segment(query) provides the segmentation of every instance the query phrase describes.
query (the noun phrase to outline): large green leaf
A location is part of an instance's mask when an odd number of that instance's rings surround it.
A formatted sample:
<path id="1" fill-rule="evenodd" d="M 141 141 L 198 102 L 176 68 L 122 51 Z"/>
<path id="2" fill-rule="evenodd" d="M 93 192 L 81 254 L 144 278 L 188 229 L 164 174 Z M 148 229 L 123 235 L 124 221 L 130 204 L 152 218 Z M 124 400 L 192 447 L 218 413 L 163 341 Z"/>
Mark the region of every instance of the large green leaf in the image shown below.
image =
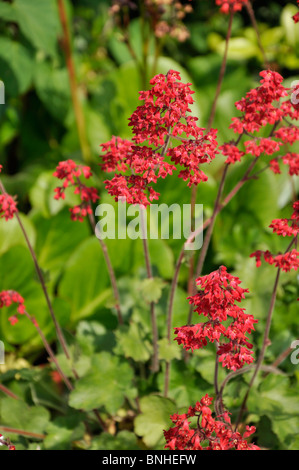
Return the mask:
<path id="1" fill-rule="evenodd" d="M 56 0 L 41 0 L 32 2 L 32 0 L 15 0 L 12 7 L 15 12 L 18 23 L 23 33 L 28 39 L 37 49 L 41 49 L 47 53 L 54 55 L 56 46 L 57 37 L 60 30 L 60 25 Z"/>
<path id="2" fill-rule="evenodd" d="M 148 448 L 155 449 L 163 449 L 165 442 L 163 434 L 163 430 L 168 430 L 172 425 L 170 417 L 176 410 L 175 404 L 169 399 L 154 395 L 146 396 L 140 399 L 140 406 L 141 414 L 135 418 L 135 431 L 137 435 L 142 437 L 144 442 Z"/>
<path id="3" fill-rule="evenodd" d="M 0 283 L 0 290 L 14 290 L 19 292 L 25 300 L 25 304 L 28 311 L 31 315 L 35 316 L 42 327 L 47 322 L 51 327 L 51 322 L 47 321 L 49 315 L 41 286 L 36 276 L 32 259 L 27 249 L 22 246 L 14 246 L 0 257 L 0 270 L 1 274 Z M 26 317 L 19 315 L 19 323 L 13 326 L 8 321 L 8 316 L 16 314 L 16 304 L 7 309 L 5 308 L 0 311 L 1 325 L 1 332 L 0 336 L 12 344 L 23 343 L 27 342 L 31 337 L 36 335 L 36 330 Z"/>
<path id="4" fill-rule="evenodd" d="M 125 357 L 129 357 L 136 361 L 146 362 L 150 357 L 152 352 L 152 348 L 150 342 L 145 337 L 144 327 L 140 324 L 134 323 L 130 323 L 130 326 L 125 326 L 116 332 L 117 346 L 116 351 L 121 351 Z"/>
<path id="5" fill-rule="evenodd" d="M 33 74 L 34 64 L 30 52 L 20 43 L 5 37 L 0 37 L 0 78 L 4 83 L 6 92 L 12 96 L 16 96 L 25 92 L 29 87 L 31 83 Z"/>
<path id="6" fill-rule="evenodd" d="M 70 111 L 71 102 L 70 93 L 70 89 L 68 73 L 66 68 L 59 69 L 55 68 L 49 62 L 38 62 L 36 68 L 34 78 L 37 93 L 40 99 L 43 103 L 48 111 L 61 123 L 65 122 Z"/>
<path id="7" fill-rule="evenodd" d="M 80 245 L 65 266 L 65 271 L 59 287 L 59 295 L 68 300 L 71 306 L 71 317 L 74 322 L 91 315 L 101 306 L 105 305 L 111 294 L 109 279 L 102 251 L 99 242 L 96 238 L 89 238 Z"/>
<path id="8" fill-rule="evenodd" d="M 82 415 L 79 413 L 75 413 L 65 417 L 59 417 L 55 419 L 48 425 L 46 430 L 47 436 L 44 441 L 45 449 L 50 450 L 70 450 L 72 447 L 72 442 L 78 439 L 83 438 L 85 430 L 84 424 L 82 421 Z"/>
<path id="9" fill-rule="evenodd" d="M 63 271 L 66 263 L 74 251 L 87 236 L 89 232 L 86 224 L 75 224 L 70 218 L 69 211 L 65 209 L 54 216 L 50 218 L 41 217 L 40 214 L 36 214 L 33 219 L 37 228 L 36 249 L 36 253 L 41 266 L 45 271 L 49 271 L 51 281 L 55 281 L 56 277 Z"/>
<path id="10" fill-rule="evenodd" d="M 15 400 L 11 398 L 3 398 L 0 402 L 0 409 L 1 425 L 6 425 L 10 427 L 39 434 L 44 433 L 50 419 L 50 415 L 47 409 L 39 406 L 30 407 L 24 402 L 20 400 Z"/>
<path id="11" fill-rule="evenodd" d="M 126 397 L 132 398 L 136 395 L 136 391 L 132 384 L 133 372 L 128 363 L 121 361 L 118 357 L 110 355 L 107 351 L 93 356 L 90 371 L 82 378 L 76 382 L 75 387 L 70 396 L 70 406 L 77 409 L 82 409 L 89 411 L 95 408 L 102 408 L 111 414 L 115 414 L 122 405 Z"/>
<path id="12" fill-rule="evenodd" d="M 14 246 L 19 245 L 27 247 L 26 241 L 16 218 L 15 217 L 7 221 L 4 218 L 0 219 L 0 255 L 9 249 Z M 35 228 L 29 218 L 23 214 L 19 213 L 19 216 L 24 227 L 31 244 L 33 245 L 35 244 L 36 234 Z"/>

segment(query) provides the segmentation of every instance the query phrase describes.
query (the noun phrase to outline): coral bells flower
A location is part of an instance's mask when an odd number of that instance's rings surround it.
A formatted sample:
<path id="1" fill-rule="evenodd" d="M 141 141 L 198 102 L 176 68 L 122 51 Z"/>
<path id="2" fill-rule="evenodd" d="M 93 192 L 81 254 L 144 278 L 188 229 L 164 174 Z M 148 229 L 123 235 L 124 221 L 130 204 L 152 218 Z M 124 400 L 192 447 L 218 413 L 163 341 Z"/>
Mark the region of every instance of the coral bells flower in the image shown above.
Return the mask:
<path id="1" fill-rule="evenodd" d="M 190 116 L 190 105 L 194 102 L 189 83 L 185 84 L 181 82 L 181 78 L 178 72 L 171 70 L 165 75 L 159 74 L 150 81 L 151 90 L 140 92 L 140 98 L 143 102 L 130 117 L 129 124 L 132 128 L 133 134 L 132 142 L 116 137 L 101 146 L 103 151 L 102 158 L 103 162 L 102 167 L 105 171 L 118 171 L 131 174 L 116 174 L 112 180 L 105 182 L 108 192 L 116 198 L 124 197 L 128 199 L 128 195 L 136 185 L 133 197 L 129 197 L 130 202 L 146 205 L 160 196 L 153 189 L 151 184 L 156 183 L 159 178 L 165 178 L 177 169 L 177 165 L 183 168 L 178 176 L 188 182 L 188 186 L 206 181 L 207 177 L 198 166 L 204 163 L 211 162 L 217 154 L 216 129 L 208 131 L 197 126 L 197 118 Z M 171 147 L 173 139 L 180 141 L 180 145 Z M 167 159 L 174 163 L 169 163 Z"/>
<path id="2" fill-rule="evenodd" d="M 299 266 L 299 253 L 295 248 L 293 250 L 284 254 L 273 255 L 270 251 L 264 251 L 258 250 L 251 254 L 250 257 L 256 258 L 256 266 L 260 267 L 262 263 L 262 257 L 269 265 L 274 265 L 278 268 L 285 272 L 289 272 L 291 269 L 298 270 Z M 294 210 L 292 214 L 290 219 L 274 219 L 270 225 L 274 233 L 283 237 L 290 236 L 297 237 L 299 232 L 299 201 L 296 201 L 293 205 Z"/>
<path id="3" fill-rule="evenodd" d="M 216 0 L 216 5 L 221 6 L 220 11 L 226 14 L 230 12 L 231 10 L 235 12 L 240 11 L 241 11 L 243 7 L 248 1 L 249 0 Z"/>
<path id="4" fill-rule="evenodd" d="M 277 107 L 277 102 L 279 102 L 281 98 L 288 96 L 288 90 L 282 85 L 283 77 L 276 72 L 269 70 L 265 70 L 259 73 L 262 78 L 260 82 L 262 84 L 257 88 L 253 89 L 247 93 L 245 98 L 243 98 L 235 104 L 237 109 L 243 113 L 242 118 L 233 118 L 233 122 L 230 127 L 236 132 L 240 134 L 244 131 L 250 132 L 259 131 L 260 128 L 268 124 L 274 124 L 292 111 L 291 110 L 290 106 L 281 107 Z"/>
<path id="5" fill-rule="evenodd" d="M 246 438 L 250 437 L 256 430 L 254 426 L 246 426 L 246 430 L 242 437 L 240 433 L 233 430 L 228 412 L 225 412 L 220 416 L 213 418 L 210 407 L 213 399 L 206 394 L 194 407 L 189 407 L 188 412 L 180 415 L 176 414 L 169 416 L 174 425 L 168 431 L 164 430 L 164 435 L 166 442 L 165 448 L 172 450 L 260 450 L 257 446 L 247 442 Z M 194 426 L 191 425 L 193 420 Z"/>
<path id="6" fill-rule="evenodd" d="M 273 229 L 273 232 L 279 235 L 286 236 L 296 236 L 299 232 L 299 201 L 296 201 L 293 205 L 294 212 L 293 213 L 290 219 L 277 219 L 273 220 L 269 227 Z"/>
<path id="7" fill-rule="evenodd" d="M 0 194 L 0 218 L 5 218 L 6 221 L 13 218 L 14 214 L 18 211 L 16 202 L 13 197 L 6 193 L 2 194 Z"/>
<path id="8" fill-rule="evenodd" d="M 299 267 L 299 252 L 293 248 L 293 250 L 284 254 L 279 254 L 275 256 L 270 253 L 272 252 L 258 250 L 250 255 L 250 257 L 256 257 L 256 266 L 259 267 L 261 266 L 261 258 L 263 257 L 268 264 L 273 265 L 278 268 L 285 272 L 289 272 L 293 268 L 296 272 Z"/>
<path id="9" fill-rule="evenodd" d="M 217 270 L 206 276 L 203 276 L 197 279 L 197 283 L 202 289 L 199 293 L 188 298 L 195 307 L 195 311 L 199 314 L 203 314 L 207 319 L 207 321 L 199 324 L 175 328 L 175 334 L 178 336 L 174 339 L 187 350 L 192 350 L 201 348 L 207 345 L 207 340 L 211 342 L 216 341 L 220 343 L 217 354 L 222 365 L 232 370 L 236 370 L 242 368 L 245 363 L 249 364 L 253 362 L 252 351 L 252 345 L 248 341 L 246 334 L 251 333 L 254 329 L 254 324 L 257 323 L 253 316 L 245 313 L 245 310 L 236 305 L 235 302 L 241 302 L 248 290 L 240 287 L 241 280 L 227 273 L 226 267 L 222 266 Z M 222 324 L 228 320 L 232 321 L 227 327 Z"/>
<path id="10" fill-rule="evenodd" d="M 241 151 L 232 143 L 228 143 L 219 147 L 219 149 L 223 155 L 228 157 L 225 162 L 227 164 L 233 164 L 239 161 L 241 161 L 241 159 L 245 154 L 245 153 Z"/>
<path id="11" fill-rule="evenodd" d="M 79 177 L 84 176 L 85 179 L 89 179 L 92 175 L 90 167 L 78 164 L 71 160 L 69 160 L 60 162 L 55 171 L 54 176 L 63 181 L 62 187 L 55 188 L 55 199 L 65 199 L 65 191 L 67 187 L 74 186 L 74 194 L 79 194 L 82 203 L 70 209 L 72 221 L 78 220 L 82 222 L 87 215 L 92 213 L 91 203 L 95 203 L 99 198 L 97 188 L 85 186 L 81 181 Z"/>
<path id="12" fill-rule="evenodd" d="M 12 303 L 16 303 L 18 304 L 17 311 L 21 315 L 25 313 L 25 308 L 23 296 L 22 298 L 21 295 L 15 291 L 7 290 L 9 291 L 4 291 L 0 292 L 0 308 L 7 307 L 9 307 Z M 9 318 L 9 320 L 13 326 L 15 324 L 19 321 L 16 315 L 14 315 Z"/>

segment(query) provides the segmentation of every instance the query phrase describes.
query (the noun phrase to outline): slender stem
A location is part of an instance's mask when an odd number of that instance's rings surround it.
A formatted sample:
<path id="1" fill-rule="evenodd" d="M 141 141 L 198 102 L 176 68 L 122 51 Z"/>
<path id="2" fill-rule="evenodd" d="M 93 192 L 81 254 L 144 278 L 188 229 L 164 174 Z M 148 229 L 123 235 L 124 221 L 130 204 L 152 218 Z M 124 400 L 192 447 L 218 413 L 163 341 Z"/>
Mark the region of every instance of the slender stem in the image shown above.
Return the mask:
<path id="1" fill-rule="evenodd" d="M 65 384 L 69 390 L 69 391 L 73 390 L 73 386 L 62 370 L 59 364 L 51 347 L 37 323 L 34 317 L 33 317 L 26 311 L 25 310 L 25 315 L 34 326 L 36 329 L 41 339 L 48 354 L 52 360 Z"/>
<path id="2" fill-rule="evenodd" d="M 264 65 L 268 68 L 269 68 L 269 62 L 268 62 L 264 48 L 262 44 L 259 30 L 252 5 L 250 0 L 247 1 L 245 5 L 249 14 L 251 22 L 256 33 L 258 44 L 260 49 L 263 56 Z"/>
<path id="3" fill-rule="evenodd" d="M 213 212 L 204 240 L 197 266 L 196 271 L 196 279 L 201 275 L 203 267 L 209 246 L 211 239 L 215 223 L 216 218 L 219 211 L 219 205 L 223 192 L 226 177 L 229 165 L 227 163 L 224 168 L 215 203 Z M 190 305 L 189 313 L 188 318 L 188 324 L 190 324 L 192 320 L 193 310 L 193 305 Z M 192 295 L 194 295 L 196 291 L 196 287 L 193 281 L 192 285 L 193 289 L 192 290 Z"/>
<path id="4" fill-rule="evenodd" d="M 204 240 L 196 270 L 196 279 L 201 275 L 204 263 L 207 253 L 211 239 L 217 214 L 219 211 L 219 204 L 223 193 L 225 181 L 228 172 L 229 164 L 226 164 L 223 172 L 216 199 L 214 209 L 208 229 Z"/>
<path id="5" fill-rule="evenodd" d="M 37 257 L 28 237 L 26 230 L 22 222 L 18 212 L 16 212 L 15 215 L 17 221 L 20 227 L 22 232 L 28 248 L 34 263 L 35 269 L 39 279 L 48 307 L 50 314 L 54 324 L 58 339 L 64 352 L 64 353 L 68 360 L 70 357 L 65 339 L 60 326 L 56 317 L 50 300 L 45 281 L 43 276 L 42 271 L 38 263 Z M 2 182 L 0 180 L 0 190 L 3 194 L 7 194 L 6 190 Z"/>
<path id="6" fill-rule="evenodd" d="M 203 226 L 198 228 L 195 232 L 191 233 L 189 237 L 182 248 L 180 253 L 176 264 L 175 271 L 172 282 L 170 292 L 168 303 L 167 322 L 167 338 L 170 344 L 171 338 L 172 323 L 173 307 L 175 294 L 177 286 L 180 269 L 185 255 L 185 246 L 191 243 L 197 235 L 199 235 L 209 224 L 211 219 L 208 219 L 203 225 Z M 168 361 L 166 364 L 165 378 L 164 391 L 164 396 L 167 397 L 168 393 L 170 374 L 170 364 Z"/>
<path id="7" fill-rule="evenodd" d="M 218 394 L 215 400 L 219 402 L 217 403 L 221 403 L 222 401 L 224 389 L 230 380 L 237 376 L 242 375 L 254 369 L 255 365 L 256 364 L 253 364 L 232 372 L 228 374 L 222 383 Z M 267 374 L 272 373 L 279 375 L 282 375 L 282 372 L 278 369 L 274 367 L 272 366 L 274 365 L 268 366 L 261 365 L 260 370 L 265 371 Z"/>
<path id="8" fill-rule="evenodd" d="M 4 386 L 5 385 L 0 384 L 0 391 L 1 391 L 7 395 L 8 396 L 14 399 L 18 400 L 21 399 L 10 390 Z"/>
<path id="9" fill-rule="evenodd" d="M 16 434 L 21 435 L 26 437 L 30 437 L 38 439 L 45 439 L 46 435 L 27 431 L 9 427 L 4 426 L 0 426 L 1 431 L 8 433 Z"/>
<path id="10" fill-rule="evenodd" d="M 254 372 L 249 384 L 248 388 L 242 403 L 237 420 L 236 425 L 236 429 L 241 420 L 246 407 L 246 403 L 251 389 L 261 367 L 264 359 L 266 350 L 270 343 L 269 335 L 276 299 L 279 282 L 281 272 L 281 268 L 278 267 L 273 289 L 269 308 L 267 316 L 263 342 L 261 350 L 258 359 L 256 363 Z M 296 240 L 296 236 L 289 245 L 286 252 L 288 252 Z"/>
<path id="11" fill-rule="evenodd" d="M 219 77 L 217 85 L 216 92 L 212 106 L 211 112 L 208 123 L 208 130 L 210 130 L 214 119 L 218 100 L 221 90 L 224 77 L 227 63 L 227 59 L 228 53 L 229 43 L 231 36 L 234 13 L 232 9 L 231 8 L 230 15 L 228 29 L 226 39 L 225 49 L 223 58 Z"/>
<path id="12" fill-rule="evenodd" d="M 207 128 L 208 132 L 211 129 L 215 116 L 217 105 L 221 90 L 225 74 L 227 62 L 228 51 L 229 43 L 231 36 L 234 13 L 231 9 L 227 34 L 226 39 L 225 49 L 223 57 L 219 76 L 215 94 L 209 118 Z M 189 269 L 188 293 L 191 294 L 194 289 L 194 255 L 190 258 Z M 191 213 L 194 213 L 195 207 L 197 190 L 197 186 L 192 187 L 191 202 Z"/>
<path id="13" fill-rule="evenodd" d="M 121 311 L 120 302 L 120 298 L 115 274 L 110 258 L 107 246 L 104 241 L 98 238 L 100 244 L 102 249 L 108 272 L 114 295 L 114 297 L 116 301 L 115 308 L 117 312 L 117 314 L 119 325 L 123 325 L 123 319 Z M 95 219 L 93 213 L 89 213 L 89 220 L 92 228 L 95 233 L 96 227 Z"/>
<path id="14" fill-rule="evenodd" d="M 216 340 L 216 356 L 215 361 L 214 378 L 214 385 L 216 396 L 217 397 L 219 393 L 218 377 L 219 365 L 219 358 L 217 353 L 219 348 L 219 344 Z"/>
<path id="15" fill-rule="evenodd" d="M 64 0 L 58 0 L 58 5 L 59 15 L 63 33 L 63 46 L 65 55 L 69 78 L 72 101 L 74 110 L 80 145 L 83 157 L 85 161 L 90 162 L 91 160 L 91 152 L 86 133 L 86 129 L 84 116 L 82 108 L 78 96 L 78 87 L 72 53 L 70 37 L 70 32 L 68 24 Z"/>
<path id="16" fill-rule="evenodd" d="M 152 372 L 156 372 L 159 370 L 158 341 L 158 330 L 156 318 L 155 307 L 155 303 L 151 301 L 150 306 L 151 322 L 152 326 L 153 344 Z M 148 280 L 153 278 L 152 273 L 148 243 L 146 231 L 146 225 L 145 221 L 146 209 L 140 205 L 141 224 L 141 228 L 143 239 L 142 238 L 146 267 Z"/>

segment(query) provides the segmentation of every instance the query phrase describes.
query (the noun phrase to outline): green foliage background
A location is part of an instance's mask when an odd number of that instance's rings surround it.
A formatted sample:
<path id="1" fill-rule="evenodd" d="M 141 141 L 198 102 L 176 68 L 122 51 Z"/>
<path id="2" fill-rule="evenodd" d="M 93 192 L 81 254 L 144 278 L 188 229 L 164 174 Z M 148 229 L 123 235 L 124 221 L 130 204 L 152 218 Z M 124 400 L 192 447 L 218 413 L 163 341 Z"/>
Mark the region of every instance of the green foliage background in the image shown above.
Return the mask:
<path id="1" fill-rule="evenodd" d="M 70 193 L 64 201 L 54 201 L 53 192 L 56 182 L 52 175 L 58 161 L 69 158 L 83 162 L 74 115 L 65 60 L 61 45 L 61 29 L 56 0 L 15 0 L 0 2 L 0 78 L 5 83 L 6 103 L 0 106 L 0 163 L 4 168 L 3 181 L 9 193 L 17 195 L 21 216 L 46 278 L 56 314 L 67 335 L 75 365 L 81 377 L 69 399 L 51 379 L 42 345 L 34 329 L 25 318 L 12 328 L 7 320 L 9 312 L 5 309 L 0 312 L 0 337 L 6 347 L 6 364 L 1 367 L 1 382 L 21 398 L 17 401 L 0 394 L 0 428 L 6 426 L 45 435 L 44 439 L 9 434 L 18 449 L 67 449 L 76 448 L 107 449 L 164 448 L 162 431 L 170 426 L 169 415 L 193 404 L 205 393 L 213 393 L 214 348 L 194 353 L 186 365 L 175 342 L 171 349 L 165 342 L 167 298 L 181 241 L 152 240 L 149 244 L 155 279 L 154 285 L 148 285 L 140 240 L 109 240 L 108 247 L 119 283 L 126 325 L 118 329 L 109 278 L 99 245 L 88 225 L 70 222 L 68 207 L 76 202 Z M 110 2 L 106 0 L 67 0 L 66 4 L 81 103 L 84 111 L 88 140 L 92 157 L 88 162 L 95 174 L 93 183 L 100 189 L 101 202 L 114 202 L 105 192 L 103 182 L 106 176 L 100 171 L 99 146 L 113 135 L 130 138 L 128 119 L 138 104 L 138 91 L 142 89 L 142 82 L 138 69 L 109 13 Z M 204 270 L 207 274 L 222 264 L 241 279 L 250 293 L 243 306 L 260 320 L 254 339 L 256 351 L 260 346 L 275 274 L 272 267 L 257 268 L 249 255 L 256 249 L 284 250 L 287 242 L 271 235 L 268 227 L 273 218 L 289 216 L 292 196 L 299 188 L 298 178 L 291 182 L 287 172 L 280 177 L 264 172 L 259 179 L 249 182 L 218 218 Z M 184 44 L 166 36 L 156 70 L 164 74 L 171 68 L 181 72 L 183 81 L 190 81 L 195 92 L 194 114 L 198 116 L 200 125 L 206 126 L 219 74 L 228 22 L 211 0 L 194 2 L 194 12 L 186 17 L 185 23 L 191 36 Z M 257 382 L 250 396 L 247 420 L 257 426 L 256 440 L 260 446 L 273 449 L 299 449 L 299 403 L 298 398 L 299 368 L 287 358 L 281 365 L 281 375 L 271 375 Z M 258 82 L 263 59 L 250 21 L 245 11 L 235 16 L 228 65 L 213 127 L 219 129 L 219 143 L 229 141 L 234 135 L 228 128 L 232 117 L 237 114 L 234 103 Z M 26 299 L 27 310 L 35 316 L 50 342 L 55 340 L 55 334 L 32 262 L 16 220 L 6 221 L 0 219 L 0 290 L 15 289 Z M 286 86 L 298 78 L 299 60 L 299 27 L 290 19 L 297 11 L 296 2 L 256 1 L 254 6 L 261 33 L 261 40 L 273 68 L 284 76 Z M 298 283 L 294 274 L 284 274 L 280 285 L 271 333 L 273 342 L 267 351 L 266 362 L 270 364 L 298 337 Z M 205 215 L 209 216 L 213 208 L 223 156 L 205 169 L 210 181 L 198 187 L 198 202 L 204 204 Z M 174 176 L 157 186 L 161 196 L 160 203 L 190 203 L 190 190 Z M 152 345 L 149 304 L 152 299 L 156 301 L 160 337 L 161 371 L 153 376 L 149 372 Z M 175 300 L 173 326 L 186 324 L 188 313 L 187 289 L 188 265 L 184 263 Z M 246 389 L 249 378 L 245 375 L 227 385 L 224 400 L 234 418 Z M 132 14 L 129 29 L 135 54 L 141 58 L 142 35 L 138 10 Z M 109 432 L 100 433 L 88 412 L 97 406 L 109 424 Z M 169 399 L 163 398 L 164 364 L 173 357 Z M 244 172 L 244 163 L 231 168 L 226 187 L 227 193 Z M 71 376 L 71 366 L 57 350 L 58 358 L 67 374 Z M 94 437 L 89 443 L 83 422 L 88 418 Z M 148 63 L 153 64 L 153 49 L 150 43 Z"/>

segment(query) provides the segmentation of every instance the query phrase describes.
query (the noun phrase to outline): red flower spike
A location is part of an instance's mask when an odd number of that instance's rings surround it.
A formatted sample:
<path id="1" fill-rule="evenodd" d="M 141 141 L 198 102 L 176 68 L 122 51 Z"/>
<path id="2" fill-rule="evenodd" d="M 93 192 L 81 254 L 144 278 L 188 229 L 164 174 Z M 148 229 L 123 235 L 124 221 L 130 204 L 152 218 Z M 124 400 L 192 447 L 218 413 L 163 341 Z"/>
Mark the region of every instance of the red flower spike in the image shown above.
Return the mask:
<path id="1" fill-rule="evenodd" d="M 261 262 L 262 256 L 268 264 L 273 265 L 285 272 L 289 272 L 291 269 L 298 270 L 299 266 L 299 253 L 295 248 L 291 251 L 283 254 L 274 255 L 268 251 L 264 251 L 258 250 L 251 254 L 250 257 L 256 258 L 256 266 L 260 268 L 262 261 Z M 276 219 L 272 221 L 269 227 L 272 228 L 273 232 L 283 237 L 290 236 L 296 237 L 299 232 L 299 201 L 296 201 L 293 205 L 294 210 L 292 215 L 290 219 Z"/>
<path id="2" fill-rule="evenodd" d="M 222 266 L 217 270 L 206 276 L 203 276 L 197 279 L 197 283 L 202 289 L 199 293 L 188 298 L 195 307 L 195 311 L 200 315 L 202 314 L 207 318 L 207 322 L 175 328 L 175 334 L 178 336 L 174 339 L 187 350 L 192 350 L 201 348 L 207 345 L 208 341 L 213 342 L 217 341 L 219 344 L 218 352 L 219 360 L 223 366 L 231 370 L 236 370 L 242 368 L 245 363 L 249 364 L 253 362 L 252 351 L 252 346 L 248 341 L 246 334 L 251 333 L 254 329 L 254 324 L 257 323 L 253 316 L 245 313 L 245 310 L 234 304 L 237 302 L 241 302 L 248 290 L 240 287 L 241 280 L 227 273 L 226 267 Z M 229 319 L 231 322 L 227 327 L 222 324 Z"/>
<path id="3" fill-rule="evenodd" d="M 78 164 L 71 160 L 67 160 L 59 163 L 53 175 L 63 181 L 63 185 L 54 189 L 55 194 L 54 199 L 65 199 L 65 189 L 70 186 L 74 186 L 74 194 L 79 194 L 82 203 L 70 209 L 72 220 L 82 222 L 87 215 L 92 213 L 91 204 L 96 202 L 99 198 L 98 193 L 96 188 L 87 186 L 81 182 L 80 177 L 82 174 L 85 179 L 89 179 L 92 175 L 90 167 Z"/>
<path id="4" fill-rule="evenodd" d="M 206 181 L 207 177 L 199 167 L 200 164 L 211 162 L 217 154 L 216 129 L 208 131 L 197 126 L 197 118 L 190 116 L 190 105 L 194 102 L 189 83 L 185 84 L 181 82 L 180 74 L 171 69 L 166 75 L 161 74 L 157 75 L 150 81 L 151 90 L 140 92 L 140 100 L 144 102 L 135 111 L 129 119 L 133 134 L 133 142 L 116 137 L 101 146 L 104 153 L 102 157 L 103 162 L 102 167 L 105 171 L 116 171 L 123 172 L 130 171 L 130 175 L 122 174 L 117 174 L 109 181 L 105 182 L 107 191 L 117 199 L 125 197 L 128 203 L 135 204 L 149 205 L 151 201 L 158 198 L 159 194 L 153 190 L 151 183 L 156 183 L 158 179 L 170 175 L 177 169 L 176 165 L 183 167 L 178 176 L 188 182 L 188 186 Z M 170 138 L 175 138 L 181 141 L 180 145 L 168 149 Z M 168 156 L 175 165 L 165 161 Z M 186 137 L 182 138 L 183 133 Z"/>
<path id="5" fill-rule="evenodd" d="M 244 435 L 238 432 L 234 432 L 228 412 L 226 411 L 221 415 L 214 418 L 210 408 L 213 399 L 207 395 L 192 407 L 189 407 L 188 412 L 181 415 L 175 414 L 169 417 L 174 425 L 168 431 L 164 430 L 164 435 L 166 442 L 165 448 L 172 450 L 259 450 L 259 447 L 246 441 L 246 438 L 252 435 L 256 430 L 254 426 L 251 427 L 247 426 Z M 197 426 L 195 430 L 190 426 L 192 417 L 197 417 Z"/>

